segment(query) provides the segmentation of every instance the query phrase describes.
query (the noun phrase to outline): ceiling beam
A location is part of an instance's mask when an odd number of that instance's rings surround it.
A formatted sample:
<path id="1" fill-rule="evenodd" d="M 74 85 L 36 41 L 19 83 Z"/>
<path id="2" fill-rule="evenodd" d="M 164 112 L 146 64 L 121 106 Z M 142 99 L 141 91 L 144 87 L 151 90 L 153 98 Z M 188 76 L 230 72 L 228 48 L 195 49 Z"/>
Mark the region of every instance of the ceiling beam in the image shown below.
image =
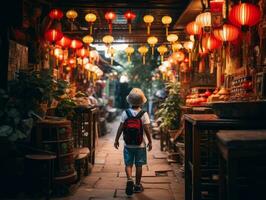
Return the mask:
<path id="1" fill-rule="evenodd" d="M 185 7 L 186 3 L 187 2 L 181 3 L 182 2 L 172 3 L 165 2 L 149 4 L 151 3 L 140 2 L 136 3 L 135 1 L 129 2 L 131 1 L 124 2 L 126 3 L 100 1 L 89 3 L 91 2 L 77 1 L 72 2 L 63 1 L 59 1 L 52 4 L 56 7 L 65 8 L 87 9 L 97 8 L 114 9 L 118 9 L 116 8 L 125 9 L 157 9 L 176 10 L 182 9 Z"/>

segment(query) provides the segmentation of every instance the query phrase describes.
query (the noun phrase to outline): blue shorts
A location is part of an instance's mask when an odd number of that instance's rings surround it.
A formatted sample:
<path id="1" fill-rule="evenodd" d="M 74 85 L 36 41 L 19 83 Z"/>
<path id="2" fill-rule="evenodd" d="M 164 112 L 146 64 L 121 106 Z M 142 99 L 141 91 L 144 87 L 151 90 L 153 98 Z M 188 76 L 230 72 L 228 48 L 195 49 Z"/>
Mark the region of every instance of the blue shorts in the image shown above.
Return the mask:
<path id="1" fill-rule="evenodd" d="M 139 167 L 143 165 L 147 164 L 147 159 L 146 148 L 130 148 L 124 147 L 124 162 L 126 166 L 130 166 L 134 164 L 138 167 L 139 165 Z"/>

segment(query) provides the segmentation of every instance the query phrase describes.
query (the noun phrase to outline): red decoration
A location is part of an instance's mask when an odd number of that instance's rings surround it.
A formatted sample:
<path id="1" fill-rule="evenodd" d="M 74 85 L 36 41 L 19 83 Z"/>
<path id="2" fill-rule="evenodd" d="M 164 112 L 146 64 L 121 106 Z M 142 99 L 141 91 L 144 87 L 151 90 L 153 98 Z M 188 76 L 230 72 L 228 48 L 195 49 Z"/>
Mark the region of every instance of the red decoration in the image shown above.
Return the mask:
<path id="1" fill-rule="evenodd" d="M 82 48 L 78 49 L 76 52 L 77 56 L 83 58 L 88 57 L 90 53 L 88 49 Z"/>
<path id="2" fill-rule="evenodd" d="M 63 12 L 59 9 L 52 9 L 49 13 L 49 17 L 52 19 L 54 19 L 57 20 L 55 19 L 60 20 L 63 16 Z"/>
<path id="3" fill-rule="evenodd" d="M 215 38 L 213 34 L 210 35 L 203 38 L 202 43 L 203 47 L 206 48 L 206 49 L 211 51 L 218 48 L 222 46 L 222 42 L 219 40 Z"/>
<path id="4" fill-rule="evenodd" d="M 46 31 L 44 36 L 45 38 L 48 42 L 54 43 L 58 41 L 63 37 L 63 33 L 60 31 L 56 29 L 50 29 Z"/>
<path id="5" fill-rule="evenodd" d="M 70 48 L 75 49 L 80 49 L 83 45 L 83 43 L 79 40 L 74 39 L 71 41 Z"/>
<path id="6" fill-rule="evenodd" d="M 63 48 L 68 48 L 69 47 L 71 43 L 71 39 L 65 36 L 64 36 L 60 39 L 62 40 L 60 40 L 55 43 Z"/>
<path id="7" fill-rule="evenodd" d="M 239 29 L 236 27 L 232 25 L 228 24 L 225 24 L 221 27 L 223 28 L 215 29 L 214 32 L 214 36 L 219 40 L 224 42 L 228 42 L 236 40 L 239 34 Z"/>
<path id="8" fill-rule="evenodd" d="M 116 19 L 116 14 L 113 12 L 107 12 L 105 15 L 105 19 L 106 19 L 109 25 L 109 29 L 111 35 L 112 32 L 112 21 Z"/>
<path id="9" fill-rule="evenodd" d="M 187 23 L 186 30 L 189 35 L 200 35 L 202 31 L 201 32 L 201 27 L 198 25 L 197 25 L 195 21 L 190 22 L 188 25 Z"/>
<path id="10" fill-rule="evenodd" d="M 127 20 L 127 22 L 129 26 L 129 33 L 131 33 L 131 22 L 136 18 L 136 14 L 135 13 L 131 11 L 127 11 L 124 15 L 124 16 Z"/>
<path id="11" fill-rule="evenodd" d="M 223 9 L 223 5 L 224 1 L 222 0 L 213 0 L 211 1 L 210 2 L 210 8 L 212 13 L 221 13 Z"/>
<path id="12" fill-rule="evenodd" d="M 258 23 L 261 18 L 261 13 L 259 7 L 249 3 L 240 3 L 240 4 L 233 6 L 229 14 L 229 20 L 234 24 L 240 26 L 249 26 L 247 27 L 253 26 Z"/>

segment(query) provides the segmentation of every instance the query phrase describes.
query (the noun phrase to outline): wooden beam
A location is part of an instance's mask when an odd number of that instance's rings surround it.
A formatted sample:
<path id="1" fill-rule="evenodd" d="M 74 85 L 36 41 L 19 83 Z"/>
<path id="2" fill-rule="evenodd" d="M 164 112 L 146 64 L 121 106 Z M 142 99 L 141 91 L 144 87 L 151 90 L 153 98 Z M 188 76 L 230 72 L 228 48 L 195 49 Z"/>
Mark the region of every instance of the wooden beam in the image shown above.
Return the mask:
<path id="1" fill-rule="evenodd" d="M 111 9 L 115 9 L 119 8 L 124 9 L 157 9 L 176 10 L 185 7 L 187 3 L 186 0 L 181 2 L 177 1 L 173 3 L 165 1 L 165 2 L 156 3 L 144 2 L 142 1 L 137 3 L 136 1 L 126 1 L 122 2 L 110 1 L 98 0 L 95 2 L 94 0 L 93 2 L 87 1 L 88 2 L 80 1 L 59 1 L 55 2 L 53 6 L 63 8 L 68 8 L 85 9 L 100 8 Z"/>

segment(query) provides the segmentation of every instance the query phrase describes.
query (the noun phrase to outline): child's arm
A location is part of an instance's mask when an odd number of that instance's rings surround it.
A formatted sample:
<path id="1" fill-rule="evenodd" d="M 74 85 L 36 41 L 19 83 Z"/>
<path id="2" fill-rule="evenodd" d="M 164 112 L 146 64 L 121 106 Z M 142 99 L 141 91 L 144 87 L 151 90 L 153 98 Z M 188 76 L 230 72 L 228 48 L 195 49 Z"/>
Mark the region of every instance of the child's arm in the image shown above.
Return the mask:
<path id="1" fill-rule="evenodd" d="M 117 150 L 119 146 L 119 139 L 123 131 L 123 129 L 124 123 L 120 123 L 119 127 L 117 131 L 117 132 L 115 139 L 114 146 Z"/>
<path id="2" fill-rule="evenodd" d="M 144 124 L 144 129 L 146 136 L 148 140 L 148 146 L 147 144 L 148 148 L 148 151 L 152 150 L 152 142 L 150 130 L 150 124 Z"/>

